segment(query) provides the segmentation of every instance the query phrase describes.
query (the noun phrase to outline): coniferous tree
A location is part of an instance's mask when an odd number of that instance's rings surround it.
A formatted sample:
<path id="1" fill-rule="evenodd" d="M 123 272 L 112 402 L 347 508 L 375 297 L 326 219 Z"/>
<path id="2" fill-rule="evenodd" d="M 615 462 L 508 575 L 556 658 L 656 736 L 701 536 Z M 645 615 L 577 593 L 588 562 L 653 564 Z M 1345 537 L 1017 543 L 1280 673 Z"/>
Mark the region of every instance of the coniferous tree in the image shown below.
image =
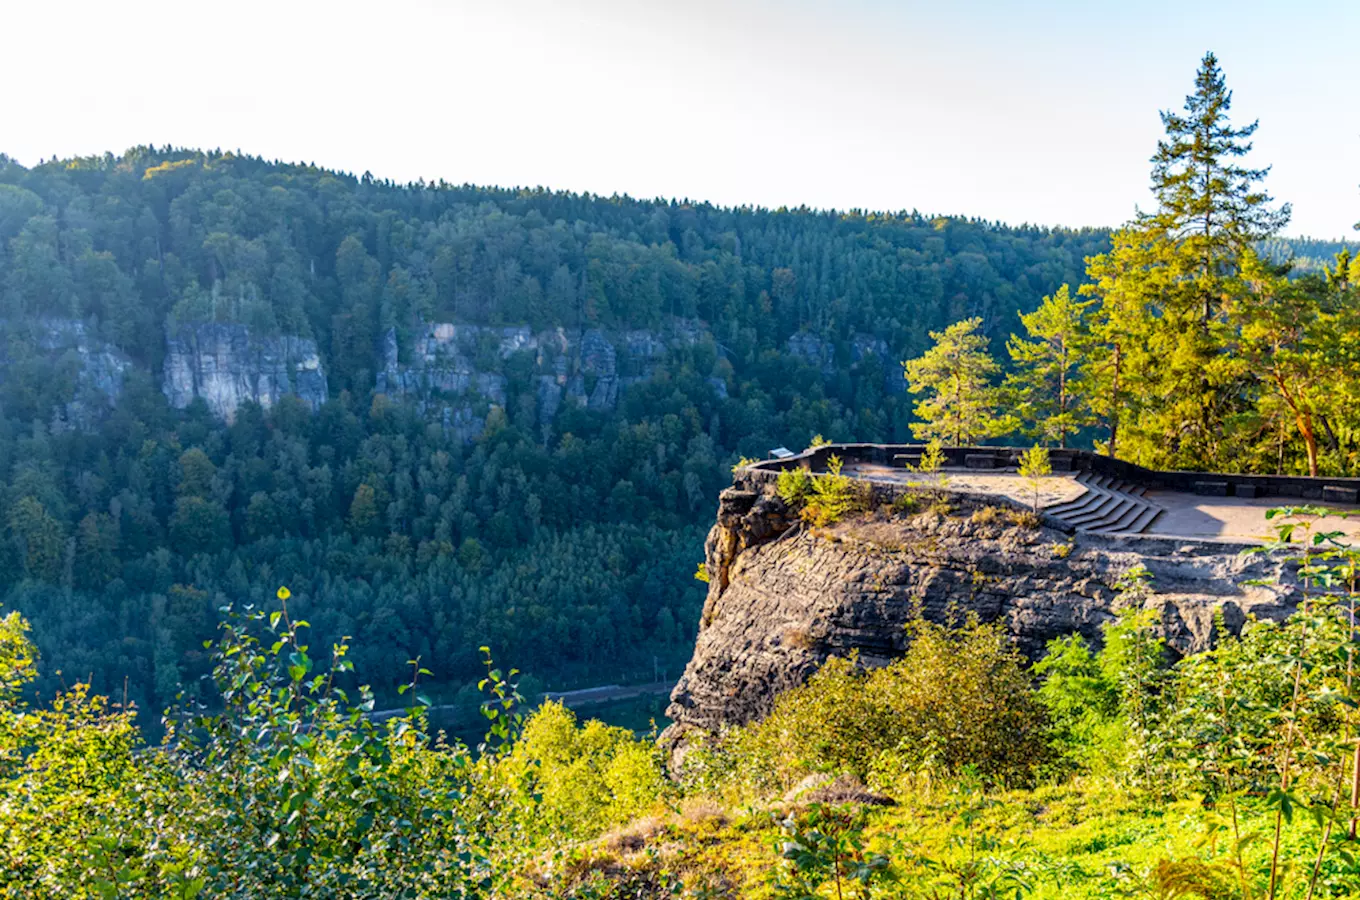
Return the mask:
<path id="1" fill-rule="evenodd" d="M 1138 224 L 1171 240 L 1193 264 L 1201 316 L 1206 321 L 1214 315 L 1221 297 L 1215 289 L 1220 278 L 1236 271 L 1239 254 L 1287 226 L 1291 212 L 1288 204 L 1272 209 L 1272 199 L 1258 184 L 1269 174 L 1269 168 L 1246 168 L 1239 163 L 1253 149 L 1250 140 L 1259 126 L 1259 120 L 1237 129 L 1227 121 L 1233 98 L 1214 54 L 1207 52 L 1196 75 L 1194 93 L 1186 97 L 1184 114 L 1165 110 L 1160 115 L 1167 134 L 1153 157 L 1152 187 L 1158 202 L 1158 210 L 1138 216 Z"/>
<path id="2" fill-rule="evenodd" d="M 1137 393 L 1136 410 L 1118 409 L 1105 413 L 1106 420 L 1126 423 L 1124 442 L 1129 459 L 1154 467 L 1228 467 L 1250 437 L 1235 430 L 1251 413 L 1252 379 L 1241 356 L 1230 307 L 1234 297 L 1242 295 L 1242 256 L 1289 221 L 1289 206 L 1271 207 L 1271 198 L 1258 185 L 1270 170 L 1246 168 L 1241 161 L 1250 151 L 1257 122 L 1238 129 L 1227 120 L 1232 98 L 1213 53 L 1205 55 L 1183 113 L 1162 112 L 1166 134 L 1153 158 L 1152 186 L 1158 202 L 1156 211 L 1139 215 L 1115 244 L 1123 259 L 1104 253 L 1089 261 L 1088 272 L 1096 283 L 1094 294 L 1117 305 L 1108 319 L 1125 319 L 1117 304 L 1134 297 L 1146 300 L 1144 377 Z"/>
<path id="3" fill-rule="evenodd" d="M 997 390 L 991 382 L 1000 369 L 988 352 L 986 338 L 976 333 L 982 322 L 982 318 L 972 318 L 955 323 L 943 331 L 929 333 L 935 344 L 920 357 L 903 362 L 910 392 L 927 395 L 915 403 L 913 411 L 921 421 L 910 424 L 913 434 L 919 439 L 941 438 L 957 446 L 1007 433 L 1014 422 L 999 414 Z"/>
<path id="4" fill-rule="evenodd" d="M 1281 419 L 1292 420 L 1303 443 L 1310 476 L 1319 474 L 1319 429 L 1333 398 L 1337 397 L 1345 366 L 1335 337 L 1339 323 L 1326 309 L 1327 282 L 1314 276 L 1291 282 L 1281 270 L 1247 252 L 1244 261 L 1243 279 L 1245 288 L 1234 309 L 1241 328 L 1241 352 L 1261 386 L 1257 408 L 1261 421 L 1267 425 Z"/>
<path id="5" fill-rule="evenodd" d="M 1036 312 L 1020 315 L 1030 341 L 1013 335 L 1006 346 L 1016 370 L 1006 379 L 1005 390 L 1014 400 L 1013 410 L 1024 424 L 1025 434 L 1066 448 L 1069 438 L 1090 422 L 1090 414 L 1081 373 L 1089 347 L 1089 330 L 1085 319 L 1087 310 L 1095 302 L 1074 299 L 1065 283 L 1053 296 L 1046 297 Z"/>
<path id="6" fill-rule="evenodd" d="M 1090 316 L 1091 340 L 1082 375 L 1086 383 L 1091 411 L 1105 429 L 1107 437 L 1098 447 L 1111 457 L 1119 456 L 1121 425 L 1138 414 L 1138 407 L 1147 394 L 1141 389 L 1150 371 L 1150 359 L 1147 348 L 1151 311 L 1158 299 L 1157 269 L 1152 265 L 1156 255 L 1149 248 L 1145 233 L 1135 229 L 1123 229 L 1115 233 L 1111 251 L 1088 260 L 1088 275 L 1094 280 L 1080 288 L 1081 295 L 1099 298 Z"/>

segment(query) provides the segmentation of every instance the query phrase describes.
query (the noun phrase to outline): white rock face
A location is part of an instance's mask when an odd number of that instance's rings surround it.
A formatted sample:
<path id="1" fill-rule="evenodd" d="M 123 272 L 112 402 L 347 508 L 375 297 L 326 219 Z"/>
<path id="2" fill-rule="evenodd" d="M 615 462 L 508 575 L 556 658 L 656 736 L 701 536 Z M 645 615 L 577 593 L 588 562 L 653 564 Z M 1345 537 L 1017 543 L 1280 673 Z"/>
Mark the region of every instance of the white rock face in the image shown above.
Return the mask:
<path id="1" fill-rule="evenodd" d="M 377 392 L 417 398 L 422 405 L 442 400 L 438 407 L 447 426 L 461 433 L 479 431 L 480 413 L 487 403 L 503 406 L 506 401 L 506 379 L 497 370 L 500 363 L 518 353 L 532 353 L 540 425 L 550 423 L 565 402 L 597 410 L 614 410 L 624 389 L 651 377 L 658 363 L 674 350 L 692 346 L 708 336 L 701 324 L 678 319 L 662 331 L 634 330 L 610 334 L 598 329 L 569 332 L 562 328 L 535 333 L 527 326 L 483 326 L 448 323 L 428 323 L 415 338 L 408 361 L 401 361 L 396 333 L 389 330 L 384 340 L 382 369 L 377 373 Z"/>
<path id="2" fill-rule="evenodd" d="M 239 405 L 252 400 L 267 408 L 286 395 L 296 395 L 315 411 L 327 398 L 327 382 L 315 341 L 294 336 L 253 337 L 244 325 L 206 323 L 185 326 L 167 334 L 167 353 L 164 365 L 163 391 L 173 406 L 184 409 L 196 398 L 202 397 L 216 416 L 228 422 L 232 422 Z"/>

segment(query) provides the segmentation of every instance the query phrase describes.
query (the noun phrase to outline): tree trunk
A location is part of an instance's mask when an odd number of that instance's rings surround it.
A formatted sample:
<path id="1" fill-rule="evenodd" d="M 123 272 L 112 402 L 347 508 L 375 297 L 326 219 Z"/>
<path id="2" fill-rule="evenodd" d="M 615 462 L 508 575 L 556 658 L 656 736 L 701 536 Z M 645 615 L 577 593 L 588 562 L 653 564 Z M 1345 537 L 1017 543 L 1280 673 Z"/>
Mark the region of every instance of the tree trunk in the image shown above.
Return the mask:
<path id="1" fill-rule="evenodd" d="M 1309 467 L 1309 474 L 1313 477 L 1318 476 L 1318 467 L 1317 438 L 1313 425 L 1312 412 L 1296 402 L 1287 389 L 1285 380 L 1279 371 L 1274 371 L 1273 376 L 1281 397 L 1293 412 L 1300 435 L 1305 443 Z"/>
<path id="2" fill-rule="evenodd" d="M 1326 444 L 1329 450 L 1336 452 L 1340 452 L 1340 446 L 1339 441 L 1332 428 L 1328 417 L 1322 414 L 1319 419 L 1326 440 Z"/>
<path id="3" fill-rule="evenodd" d="M 1062 353 L 1060 358 L 1058 411 L 1059 423 L 1059 448 L 1066 449 L 1067 427 L 1065 419 L 1068 404 L 1067 397 L 1067 346 L 1064 340 Z"/>
<path id="4" fill-rule="evenodd" d="M 1119 397 L 1122 362 L 1122 347 L 1117 342 L 1114 347 L 1114 374 L 1110 400 L 1111 408 L 1109 427 L 1110 431 L 1110 438 L 1107 448 L 1107 454 L 1109 458 L 1117 458 L 1116 452 L 1119 421 L 1120 404 Z"/>
<path id="5" fill-rule="evenodd" d="M 1310 417 L 1300 414 L 1296 414 L 1301 435 L 1305 442 L 1308 460 L 1310 477 L 1318 477 L 1318 464 L 1317 441 L 1311 422 Z"/>

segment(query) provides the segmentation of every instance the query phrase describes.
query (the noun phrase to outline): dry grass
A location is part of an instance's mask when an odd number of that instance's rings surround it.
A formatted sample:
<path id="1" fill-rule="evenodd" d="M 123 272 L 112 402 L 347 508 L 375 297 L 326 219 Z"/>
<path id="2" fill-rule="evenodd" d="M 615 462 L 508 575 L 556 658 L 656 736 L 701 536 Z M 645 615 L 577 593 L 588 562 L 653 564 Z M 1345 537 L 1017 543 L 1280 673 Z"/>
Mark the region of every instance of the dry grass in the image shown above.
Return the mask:
<path id="1" fill-rule="evenodd" d="M 984 526 L 994 524 L 998 522 L 1002 519 L 1003 513 L 1001 509 L 995 506 L 988 505 L 981 507 L 974 511 L 970 519 L 973 524 Z"/>
<path id="2" fill-rule="evenodd" d="M 1026 510 L 1012 509 L 1007 511 L 1007 516 L 1011 523 L 1015 526 L 1031 530 L 1037 530 L 1042 524 L 1042 517 L 1037 513 L 1032 510 Z"/>
<path id="3" fill-rule="evenodd" d="M 692 828 L 705 827 L 715 829 L 723 829 L 731 823 L 726 809 L 715 800 L 705 797 L 691 797 L 682 802 L 678 815 L 681 822 L 686 826 Z"/>
<path id="4" fill-rule="evenodd" d="M 812 650 L 816 648 L 818 641 L 807 628 L 799 626 L 792 626 L 784 630 L 783 637 L 783 643 L 787 646 L 794 648 L 806 650 Z"/>
<path id="5" fill-rule="evenodd" d="M 613 854 L 624 855 L 636 853 L 646 849 L 648 844 L 666 831 L 668 824 L 659 816 L 648 816 L 628 823 L 605 834 L 599 842 L 602 849 Z"/>
<path id="6" fill-rule="evenodd" d="M 845 774 L 833 778 L 823 772 L 807 777 L 784 796 L 784 803 L 799 808 L 814 804 L 872 806 L 894 806 L 897 802 L 885 795 L 872 791 L 853 775 Z"/>
<path id="7" fill-rule="evenodd" d="M 950 516 L 954 512 L 954 507 L 948 500 L 941 496 L 932 501 L 927 508 L 927 511 L 942 518 Z"/>

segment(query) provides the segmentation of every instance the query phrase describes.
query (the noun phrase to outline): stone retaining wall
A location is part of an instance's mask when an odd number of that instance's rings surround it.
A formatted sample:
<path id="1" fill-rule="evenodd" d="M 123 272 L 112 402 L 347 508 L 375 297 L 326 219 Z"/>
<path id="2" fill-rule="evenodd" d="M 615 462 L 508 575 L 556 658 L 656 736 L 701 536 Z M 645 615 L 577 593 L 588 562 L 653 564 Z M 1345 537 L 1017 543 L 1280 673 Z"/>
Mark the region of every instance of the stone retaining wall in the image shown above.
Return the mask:
<path id="1" fill-rule="evenodd" d="M 1180 471 L 1158 471 L 1083 450 L 1049 449 L 1054 474 L 1089 472 L 1099 475 L 1106 475 L 1149 488 L 1212 496 L 1277 497 L 1319 502 L 1354 504 L 1360 501 L 1360 478 L 1253 475 Z M 746 467 L 749 472 L 774 473 L 791 468 L 803 468 L 815 472 L 825 471 L 828 459 L 834 454 L 846 462 L 860 462 L 899 467 L 919 461 L 924 446 L 901 444 L 839 443 L 813 448 L 788 458 L 763 460 Z M 947 467 L 974 469 L 981 471 L 1015 468 L 1028 448 L 972 446 L 943 448 Z"/>

